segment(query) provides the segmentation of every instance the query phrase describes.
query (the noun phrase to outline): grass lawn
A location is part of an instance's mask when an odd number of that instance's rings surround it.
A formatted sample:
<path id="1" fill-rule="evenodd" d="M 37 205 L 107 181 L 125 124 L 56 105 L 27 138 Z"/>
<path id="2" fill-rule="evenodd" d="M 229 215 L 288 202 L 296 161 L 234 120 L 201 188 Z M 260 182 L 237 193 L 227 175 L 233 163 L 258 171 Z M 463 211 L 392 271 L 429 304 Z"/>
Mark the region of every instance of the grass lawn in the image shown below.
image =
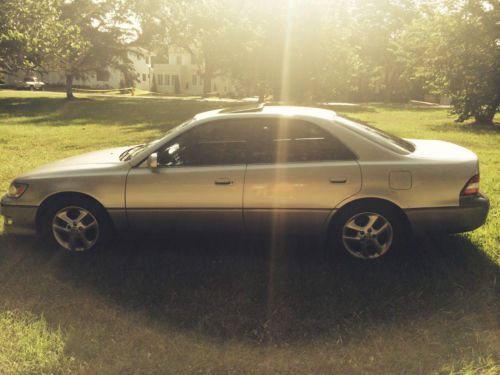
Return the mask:
<path id="1" fill-rule="evenodd" d="M 405 137 L 449 140 L 467 147 L 479 155 L 481 163 L 481 189 L 490 197 L 492 206 L 487 224 L 470 234 L 421 238 L 412 253 L 373 265 L 345 260 L 328 266 L 319 261 L 318 251 L 305 239 L 286 244 L 286 239 L 271 247 L 264 237 L 247 244 L 242 238 L 135 238 L 117 241 L 103 252 L 74 256 L 42 246 L 36 239 L 7 236 L 0 231 L 0 373 L 176 374 L 187 373 L 295 373 L 496 374 L 500 372 L 500 172 L 500 131 L 455 123 L 446 110 L 411 106 L 367 104 L 362 106 L 333 108 L 338 112 Z M 11 179 L 23 172 L 56 159 L 105 147 L 141 143 L 156 137 L 197 112 L 219 107 L 224 103 L 132 97 L 103 97 L 79 95 L 80 100 L 65 102 L 62 93 L 32 92 L 0 91 L 0 191 L 5 191 Z M 270 262 L 271 254 L 279 254 L 279 263 Z"/>

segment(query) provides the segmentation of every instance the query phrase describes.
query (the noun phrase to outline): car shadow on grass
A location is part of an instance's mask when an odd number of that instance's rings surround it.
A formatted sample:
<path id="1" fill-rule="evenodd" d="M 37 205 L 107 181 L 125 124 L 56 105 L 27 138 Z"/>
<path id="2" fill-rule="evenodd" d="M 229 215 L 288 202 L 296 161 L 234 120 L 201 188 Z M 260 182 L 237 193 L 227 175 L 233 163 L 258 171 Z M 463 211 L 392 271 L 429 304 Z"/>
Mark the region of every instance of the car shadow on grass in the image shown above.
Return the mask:
<path id="1" fill-rule="evenodd" d="M 82 98 L 69 101 L 61 97 L 15 97 L 13 98 L 0 98 L 0 117 L 5 116 L 25 117 L 25 122 L 20 122 L 27 125 L 46 126 L 63 126 L 89 124 L 108 125 L 113 124 L 126 125 L 149 124 L 150 128 L 163 131 L 190 118 L 200 112 L 236 105 L 232 103 L 224 103 L 169 99 L 148 99 L 120 97 L 100 97 Z"/>
<path id="2" fill-rule="evenodd" d="M 320 336 L 349 337 L 352 333 L 383 323 L 403 324 L 417 318 L 439 315 L 481 313 L 497 303 L 494 281 L 500 274 L 499 269 L 466 236 L 444 236 L 419 239 L 412 249 L 379 262 L 360 262 L 338 256 L 326 263 L 317 245 L 308 238 L 283 239 L 202 236 L 157 237 L 153 238 L 137 237 L 115 242 L 101 251 L 85 254 L 69 254 L 41 247 L 31 240 L 0 236 L 0 243 L 5 264 L 0 267 L 4 277 L 16 265 L 17 252 L 32 257 L 25 272 L 39 273 L 37 263 L 50 264 L 48 271 L 61 283 L 92 289 L 127 311 L 141 312 L 161 326 L 172 327 L 223 340 L 242 340 L 250 342 L 285 342 L 314 339 Z"/>

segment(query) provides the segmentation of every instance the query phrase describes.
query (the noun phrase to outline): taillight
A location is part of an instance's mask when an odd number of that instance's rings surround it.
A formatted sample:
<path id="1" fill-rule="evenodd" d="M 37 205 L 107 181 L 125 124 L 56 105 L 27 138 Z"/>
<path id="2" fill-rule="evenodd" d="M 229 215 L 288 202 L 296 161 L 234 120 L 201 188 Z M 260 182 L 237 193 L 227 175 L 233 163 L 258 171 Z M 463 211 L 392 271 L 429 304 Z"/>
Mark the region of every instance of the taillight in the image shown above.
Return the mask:
<path id="1" fill-rule="evenodd" d="M 479 184 L 480 178 L 479 174 L 478 174 L 469 179 L 469 180 L 466 184 L 462 190 L 460 195 L 462 196 L 466 196 L 475 195 L 479 193 Z"/>

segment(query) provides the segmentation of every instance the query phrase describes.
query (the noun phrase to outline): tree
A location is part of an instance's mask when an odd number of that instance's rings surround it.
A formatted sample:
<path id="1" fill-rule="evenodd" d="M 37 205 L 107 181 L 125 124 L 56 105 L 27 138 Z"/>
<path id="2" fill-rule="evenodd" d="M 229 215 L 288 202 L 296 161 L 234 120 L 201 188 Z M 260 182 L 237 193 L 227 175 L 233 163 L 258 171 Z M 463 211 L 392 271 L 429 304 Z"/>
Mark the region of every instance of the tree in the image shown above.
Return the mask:
<path id="1" fill-rule="evenodd" d="M 68 100 L 73 98 L 73 79 L 86 77 L 89 73 L 107 69 L 110 67 L 121 70 L 126 75 L 131 69 L 131 64 L 128 58 L 128 46 L 127 39 L 134 31 L 129 27 L 130 19 L 130 12 L 127 8 L 125 0 L 105 0 L 97 2 L 92 0 L 68 0 L 59 2 L 62 22 L 66 24 L 67 32 L 61 34 L 55 49 L 57 53 L 47 62 L 49 69 L 63 71 L 66 77 L 66 92 Z"/>
<path id="2" fill-rule="evenodd" d="M 403 42 L 406 47 L 408 69 L 414 81 L 424 84 L 429 91 L 449 96 L 451 97 L 453 106 L 452 112 L 458 115 L 458 121 L 462 122 L 473 117 L 477 123 L 492 124 L 495 114 L 500 108 L 500 46 L 499 31 L 500 3 L 475 0 L 469 0 L 465 2 L 454 2 L 442 1 L 438 7 L 424 9 L 425 16 L 411 25 Z"/>
<path id="3" fill-rule="evenodd" d="M 60 33 L 67 25 L 62 24 L 60 18 L 60 11 L 56 0 L 3 0 L 0 4 L 0 72 L 8 74 L 14 74 L 19 71 L 42 72 L 45 59 L 54 52 L 53 46 L 59 39 Z"/>

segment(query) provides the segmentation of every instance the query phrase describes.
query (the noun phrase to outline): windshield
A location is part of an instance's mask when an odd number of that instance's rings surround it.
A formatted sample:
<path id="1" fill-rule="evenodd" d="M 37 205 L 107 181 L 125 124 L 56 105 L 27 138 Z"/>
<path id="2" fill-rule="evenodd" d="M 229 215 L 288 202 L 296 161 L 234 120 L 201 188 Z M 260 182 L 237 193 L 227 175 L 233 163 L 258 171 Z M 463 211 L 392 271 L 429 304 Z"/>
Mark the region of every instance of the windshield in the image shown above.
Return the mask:
<path id="1" fill-rule="evenodd" d="M 406 140 L 381 130 L 371 126 L 365 124 L 361 124 L 341 117 L 336 117 L 334 121 L 353 130 L 359 134 L 363 135 L 371 139 L 380 144 L 385 145 L 389 144 L 395 147 L 405 153 L 410 153 L 415 151 L 415 145 L 412 143 Z"/>
<path id="2" fill-rule="evenodd" d="M 173 133 L 178 131 L 185 126 L 191 123 L 193 119 L 191 119 L 183 123 L 168 130 L 163 137 L 153 140 L 146 144 L 142 144 L 134 146 L 128 149 L 122 153 L 119 157 L 120 161 L 128 161 L 145 149 L 148 149 L 152 147 L 156 144 L 162 141 Z"/>

